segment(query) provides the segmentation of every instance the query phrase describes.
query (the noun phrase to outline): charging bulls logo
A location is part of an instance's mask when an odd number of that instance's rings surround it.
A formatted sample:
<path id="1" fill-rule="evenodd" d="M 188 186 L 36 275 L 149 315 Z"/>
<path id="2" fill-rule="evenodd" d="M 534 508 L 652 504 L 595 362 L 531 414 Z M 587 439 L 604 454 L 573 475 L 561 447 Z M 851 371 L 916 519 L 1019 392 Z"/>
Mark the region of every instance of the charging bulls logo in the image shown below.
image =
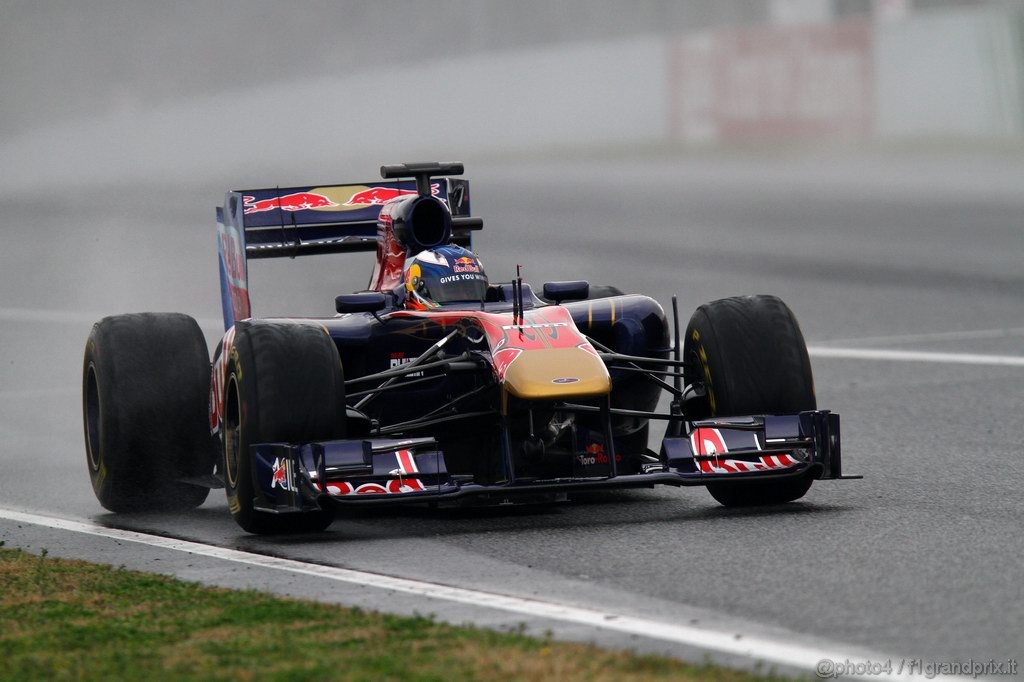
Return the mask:
<path id="1" fill-rule="evenodd" d="M 243 195 L 244 213 L 247 215 L 277 210 L 289 212 L 307 211 L 344 212 L 379 207 L 393 200 L 418 194 L 416 190 L 385 186 L 350 185 L 315 187 L 278 196 L 271 191 L 260 191 L 260 195 Z M 445 201 L 440 185 L 435 183 L 431 185 L 431 195 Z"/>
<path id="2" fill-rule="evenodd" d="M 387 187 L 374 187 L 359 191 L 352 195 L 343 205 L 348 206 L 382 205 L 388 201 L 404 196 L 413 195 L 417 193 L 415 190 L 405 190 Z"/>
<path id="3" fill-rule="evenodd" d="M 370 205 L 381 205 L 389 201 L 406 196 L 417 195 L 417 190 L 407 190 L 391 187 L 380 186 L 376 187 L 368 187 L 353 194 L 343 205 L 347 206 L 360 207 Z M 432 196 L 437 196 L 440 191 L 439 183 L 433 183 L 431 186 L 431 192 Z"/>
<path id="4" fill-rule="evenodd" d="M 339 205 L 326 196 L 312 192 L 299 192 L 277 197 L 271 197 L 266 199 L 258 200 L 253 196 L 244 196 L 245 215 L 277 209 L 292 212 L 311 209 L 335 207 Z"/>
<path id="5" fill-rule="evenodd" d="M 279 488 L 284 491 L 291 491 L 292 489 L 289 466 L 287 458 L 276 458 L 272 470 L 271 485 L 271 489 Z"/>

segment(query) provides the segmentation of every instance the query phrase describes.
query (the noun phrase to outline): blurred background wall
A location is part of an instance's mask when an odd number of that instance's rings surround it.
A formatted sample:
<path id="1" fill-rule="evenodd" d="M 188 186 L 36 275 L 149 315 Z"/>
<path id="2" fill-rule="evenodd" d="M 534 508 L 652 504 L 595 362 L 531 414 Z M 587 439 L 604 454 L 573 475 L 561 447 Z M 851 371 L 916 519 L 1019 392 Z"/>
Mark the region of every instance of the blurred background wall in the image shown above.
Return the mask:
<path id="1" fill-rule="evenodd" d="M 47 180 L 106 182 L 134 179 L 244 174 L 249 169 L 274 167 L 282 184 L 332 176 L 341 158 L 352 165 L 427 156 L 473 159 L 474 155 L 659 150 L 676 146 L 925 140 L 1018 140 L 1024 136 L 1024 4 L 1010 0 L 642 0 L 596 3 L 589 0 L 501 0 L 246 1 L 138 3 L 121 0 L 0 0 L 0 182 L 17 187 Z"/>

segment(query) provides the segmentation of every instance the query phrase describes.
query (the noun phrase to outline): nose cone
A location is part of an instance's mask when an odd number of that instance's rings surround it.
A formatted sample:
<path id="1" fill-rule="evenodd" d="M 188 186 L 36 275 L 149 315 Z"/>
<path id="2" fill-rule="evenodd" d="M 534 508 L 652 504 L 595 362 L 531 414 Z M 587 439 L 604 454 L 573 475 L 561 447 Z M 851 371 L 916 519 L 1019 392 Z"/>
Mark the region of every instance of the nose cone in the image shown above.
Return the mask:
<path id="1" fill-rule="evenodd" d="M 504 384 L 507 391 L 515 397 L 528 400 L 577 398 L 605 395 L 611 391 L 611 380 L 604 362 L 593 354 L 579 348 L 547 348 L 524 351 L 508 367 L 504 376 Z"/>

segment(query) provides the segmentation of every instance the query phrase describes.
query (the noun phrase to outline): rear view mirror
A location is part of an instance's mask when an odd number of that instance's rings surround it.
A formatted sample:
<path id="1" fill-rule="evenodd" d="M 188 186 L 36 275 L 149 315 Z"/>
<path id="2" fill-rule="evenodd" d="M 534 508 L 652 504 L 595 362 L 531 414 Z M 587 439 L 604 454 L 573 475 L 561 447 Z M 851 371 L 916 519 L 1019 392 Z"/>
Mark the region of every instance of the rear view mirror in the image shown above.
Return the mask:
<path id="1" fill-rule="evenodd" d="M 578 280 L 574 281 L 564 281 L 548 282 L 544 284 L 543 289 L 544 298 L 555 302 L 556 304 L 562 301 L 579 300 L 587 299 L 589 295 L 589 283 L 585 280 Z"/>
<path id="2" fill-rule="evenodd" d="M 386 304 L 386 299 L 385 294 L 379 292 L 364 292 L 353 294 L 337 296 L 335 300 L 336 304 L 336 311 L 341 314 L 365 312 L 377 312 L 383 309 Z"/>

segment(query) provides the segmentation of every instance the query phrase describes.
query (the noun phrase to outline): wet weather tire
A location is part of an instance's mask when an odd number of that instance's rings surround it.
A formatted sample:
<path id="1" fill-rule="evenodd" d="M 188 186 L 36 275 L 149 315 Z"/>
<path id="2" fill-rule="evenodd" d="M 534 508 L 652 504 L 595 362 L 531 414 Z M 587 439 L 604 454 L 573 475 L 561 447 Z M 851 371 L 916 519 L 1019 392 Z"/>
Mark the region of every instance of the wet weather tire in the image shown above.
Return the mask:
<path id="1" fill-rule="evenodd" d="M 86 345 L 83 366 L 83 416 L 87 462 L 94 491 L 101 504 L 112 512 L 132 512 L 150 510 L 186 510 L 203 504 L 210 488 L 183 482 L 179 479 L 208 476 L 213 472 L 216 453 L 215 441 L 210 434 L 207 411 L 210 380 L 210 362 L 205 339 L 195 320 L 186 315 L 167 313 L 143 313 L 106 317 L 93 326 Z"/>
<path id="2" fill-rule="evenodd" d="M 262 534 L 324 530 L 333 521 L 333 515 L 325 510 L 311 512 L 276 514 L 255 509 L 257 485 L 253 475 L 250 446 L 257 443 L 313 441 L 343 438 L 345 434 L 345 406 L 342 367 L 337 349 L 323 327 L 293 323 L 274 323 L 257 321 L 239 323 L 227 363 L 222 431 L 222 465 L 229 508 L 238 525 L 248 532 Z"/>
<path id="3" fill-rule="evenodd" d="M 758 295 L 722 299 L 700 306 L 691 317 L 684 339 L 684 357 L 703 373 L 703 382 L 707 392 L 707 414 L 688 415 L 692 419 L 763 414 L 787 414 L 816 409 L 812 371 L 804 339 L 793 313 L 783 301 L 774 296 Z M 725 506 L 746 506 L 780 504 L 798 499 L 806 494 L 811 484 L 809 476 L 771 481 L 709 485 L 708 490 L 715 499 Z"/>

